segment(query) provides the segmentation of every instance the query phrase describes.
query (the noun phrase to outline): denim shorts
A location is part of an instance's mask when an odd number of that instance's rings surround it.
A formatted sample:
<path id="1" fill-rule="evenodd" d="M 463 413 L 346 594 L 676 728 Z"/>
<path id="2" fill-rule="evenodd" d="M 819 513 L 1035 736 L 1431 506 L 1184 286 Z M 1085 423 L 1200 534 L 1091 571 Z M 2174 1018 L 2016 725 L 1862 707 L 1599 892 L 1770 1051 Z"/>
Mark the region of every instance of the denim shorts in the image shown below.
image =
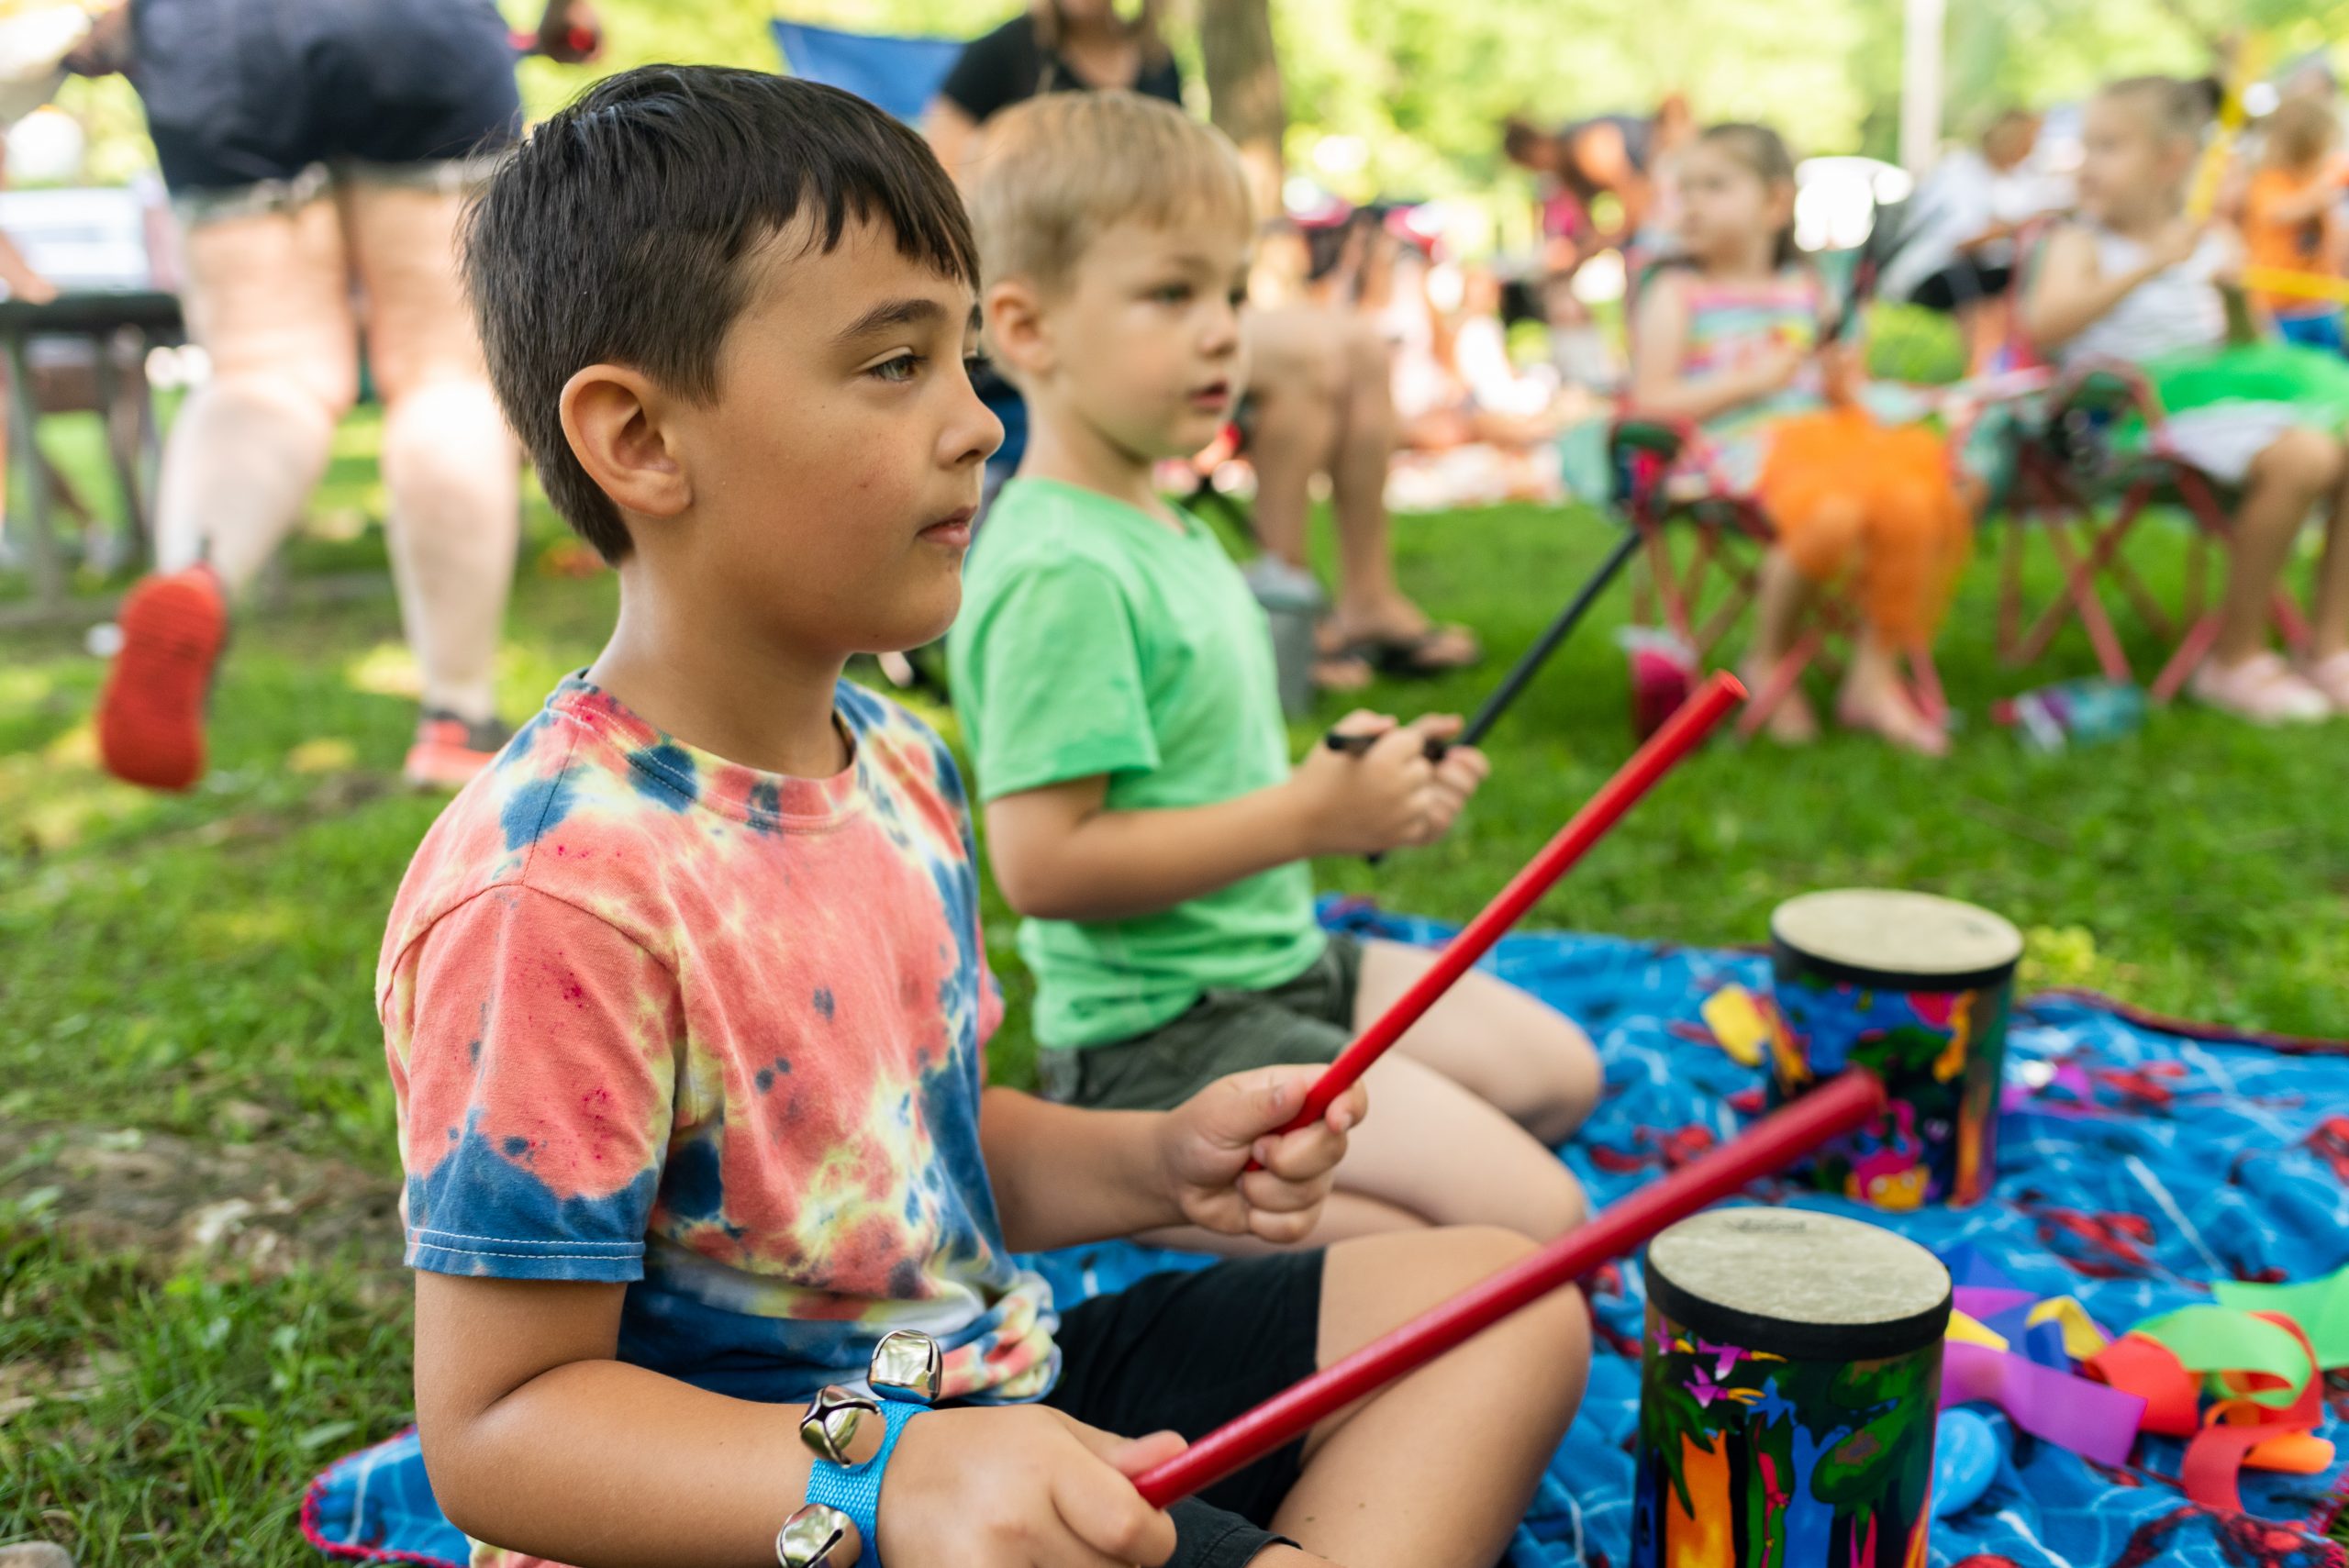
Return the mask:
<path id="1" fill-rule="evenodd" d="M 451 188 L 476 174 L 519 137 L 521 111 L 508 28 L 493 0 L 382 0 L 327 5 L 316 0 L 133 0 L 134 70 L 166 184 L 189 220 L 294 206 L 318 195 L 331 176 Z"/>

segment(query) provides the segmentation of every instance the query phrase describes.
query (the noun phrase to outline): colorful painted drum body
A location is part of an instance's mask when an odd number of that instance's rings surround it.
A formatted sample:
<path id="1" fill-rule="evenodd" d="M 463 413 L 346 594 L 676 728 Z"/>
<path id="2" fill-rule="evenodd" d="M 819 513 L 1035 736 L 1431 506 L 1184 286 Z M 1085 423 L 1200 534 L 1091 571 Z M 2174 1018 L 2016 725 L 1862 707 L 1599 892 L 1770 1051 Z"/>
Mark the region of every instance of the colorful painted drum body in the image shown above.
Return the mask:
<path id="1" fill-rule="evenodd" d="M 1924 1568 L 1943 1337 L 1953 1303 L 1950 1274 L 1927 1250 L 1884 1229 L 1837 1216 L 1794 1209 L 1733 1208 L 1699 1215 L 1660 1234 L 1646 1251 L 1648 1303 L 1635 1463 L 1632 1568 Z"/>
<path id="2" fill-rule="evenodd" d="M 1780 906 L 1772 917 L 1775 984 L 1769 1101 L 1775 1107 L 1855 1063 L 1874 1069 L 1886 1082 L 1891 1107 L 1874 1129 L 1829 1146 L 1796 1176 L 1829 1191 L 1891 1211 L 1933 1205 L 1969 1206 L 1989 1194 L 1995 1173 L 1999 1088 L 2015 970 L 2023 951 L 2023 937 L 2010 922 L 1976 906 L 1928 895 L 1876 890 L 1840 890 L 1806 895 Z"/>

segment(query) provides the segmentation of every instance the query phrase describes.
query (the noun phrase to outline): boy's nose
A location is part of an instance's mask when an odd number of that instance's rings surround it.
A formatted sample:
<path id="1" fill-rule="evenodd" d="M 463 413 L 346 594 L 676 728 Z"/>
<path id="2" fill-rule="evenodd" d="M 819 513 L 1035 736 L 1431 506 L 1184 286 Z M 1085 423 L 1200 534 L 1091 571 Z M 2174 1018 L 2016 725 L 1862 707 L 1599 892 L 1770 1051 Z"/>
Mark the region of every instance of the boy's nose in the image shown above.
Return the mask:
<path id="1" fill-rule="evenodd" d="M 1221 357 L 1237 351 L 1241 342 L 1241 317 L 1238 308 L 1226 306 L 1215 312 L 1206 329 L 1203 345 L 1210 354 Z"/>
<path id="2" fill-rule="evenodd" d="M 1004 424 L 974 389 L 966 384 L 964 394 L 965 404 L 944 432 L 943 450 L 948 467 L 957 467 L 974 460 L 984 462 L 1002 446 L 1005 437 Z"/>

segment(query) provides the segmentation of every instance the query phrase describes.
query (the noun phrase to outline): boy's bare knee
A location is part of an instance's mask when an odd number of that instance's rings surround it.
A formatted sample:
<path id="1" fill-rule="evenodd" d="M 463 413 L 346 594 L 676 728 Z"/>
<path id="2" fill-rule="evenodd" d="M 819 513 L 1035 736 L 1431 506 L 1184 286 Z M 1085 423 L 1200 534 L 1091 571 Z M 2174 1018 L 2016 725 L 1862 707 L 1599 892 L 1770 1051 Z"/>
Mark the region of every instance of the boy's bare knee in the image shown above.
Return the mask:
<path id="1" fill-rule="evenodd" d="M 1518 1262 L 1535 1250 L 1536 1243 L 1520 1231 L 1504 1226 L 1480 1224 L 1448 1226 L 1422 1233 L 1419 1264 L 1431 1273 L 1453 1281 L 1453 1289 L 1462 1288 Z"/>
<path id="2" fill-rule="evenodd" d="M 1529 1051 L 1528 1070 L 1536 1080 L 1519 1120 L 1529 1132 L 1546 1146 L 1553 1147 L 1568 1139 L 1587 1118 L 1603 1091 L 1603 1070 L 1595 1049 L 1583 1030 L 1564 1016 L 1553 1014 L 1536 1049 Z"/>
<path id="3" fill-rule="evenodd" d="M 1553 1184 L 1542 1195 L 1541 1218 L 1542 1229 L 1534 1234 L 1537 1240 L 1548 1241 L 1582 1225 L 1588 1218 L 1589 1207 L 1586 1194 L 1578 1179 L 1562 1164 L 1559 1168 L 1563 1175 L 1563 1181 Z"/>

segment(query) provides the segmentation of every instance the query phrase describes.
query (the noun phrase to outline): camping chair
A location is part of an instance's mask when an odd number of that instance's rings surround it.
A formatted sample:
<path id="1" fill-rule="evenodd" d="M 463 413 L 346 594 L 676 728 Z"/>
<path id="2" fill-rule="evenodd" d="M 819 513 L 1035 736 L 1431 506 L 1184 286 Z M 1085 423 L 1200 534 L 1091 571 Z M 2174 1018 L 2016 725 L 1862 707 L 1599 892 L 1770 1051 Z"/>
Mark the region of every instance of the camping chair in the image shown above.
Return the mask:
<path id="1" fill-rule="evenodd" d="M 1610 424 L 1606 435 L 1608 491 L 1611 505 L 1642 539 L 1643 572 L 1633 578 L 1633 623 L 1662 627 L 1702 663 L 1744 616 L 1759 592 L 1761 558 L 1776 543 L 1776 530 L 1756 498 L 1735 489 L 1702 461 L 1706 439 L 1691 421 L 1649 417 L 1627 406 Z M 1739 733 L 1747 738 L 1757 732 L 1813 663 L 1840 667 L 1840 648 L 1857 628 L 1858 615 L 1848 595 L 1831 587 L 1816 592 L 1794 640 L 1740 715 Z M 1904 651 L 1909 698 L 1925 715 L 1939 721 L 1948 709 L 1930 649 L 1920 645 Z M 1644 269 L 1638 281 L 1642 288 L 1666 261 Z M 1674 535 L 1687 536 L 1686 552 L 1676 550 Z M 1626 319 L 1636 316 L 1635 301 L 1627 300 Z"/>
<path id="2" fill-rule="evenodd" d="M 965 45 L 963 39 L 932 36 L 867 35 L 777 19 L 771 24 L 778 49 L 791 74 L 842 89 L 874 104 L 904 122 L 917 125 Z"/>
<path id="3" fill-rule="evenodd" d="M 2077 366 L 2056 385 L 2043 420 L 2026 433 L 2017 452 L 2017 479 L 2002 559 L 1998 628 L 2001 656 L 2018 665 L 2037 661 L 2068 621 L 2080 622 L 2107 679 L 2132 682 L 2133 673 L 2099 590 L 2107 583 L 2122 593 L 2143 625 L 2172 650 L 2147 690 L 2154 704 L 2169 702 L 2208 652 L 2218 630 L 2218 615 L 2208 604 L 2209 555 L 2232 537 L 2231 509 L 2221 484 L 2171 450 L 2159 402 L 2141 373 L 2132 365 L 2112 363 Z M 2123 547 L 2149 508 L 2162 503 L 2181 509 L 2191 527 L 2182 601 L 2174 612 L 2163 606 L 2123 554 Z M 2024 625 L 2021 582 L 2026 527 L 2045 536 L 2065 576 L 2056 596 Z M 2132 415 L 2143 420 L 2150 437 L 2145 451 L 2124 458 L 2113 452 L 2107 438 L 2116 423 Z M 2271 612 L 2287 642 L 2297 650 L 2307 640 L 2307 627 L 2288 594 L 2278 588 Z"/>
<path id="4" fill-rule="evenodd" d="M 2209 556 L 2232 535 L 2230 499 L 2218 483 L 2176 455 L 2168 444 L 2159 401 L 2136 366 L 2114 362 L 2075 366 L 2015 422 L 2014 481 L 2008 501 L 1999 573 L 1998 645 L 2002 661 L 2018 666 L 2037 662 L 2068 623 L 2079 622 L 2106 679 L 2133 683 L 2134 673 L 2101 591 L 2107 584 L 2126 599 L 2143 626 L 2172 650 L 2147 691 L 2155 704 L 2170 701 L 2209 651 L 2219 623 L 2207 603 Z M 2125 556 L 2122 549 L 2150 507 L 2169 505 L 2183 512 L 2191 528 L 2181 603 L 2174 610 L 2164 606 Z M 2063 576 L 2056 594 L 2035 610 L 2026 606 L 2024 582 L 2029 535 L 2044 538 Z M 2133 415 L 2143 420 L 2151 436 L 2144 450 L 2125 458 L 2113 451 L 2108 436 L 2117 423 Z M 2307 628 L 2290 595 L 2278 590 L 2272 613 L 2288 643 L 2297 649 L 2306 641 Z M 2043 259 L 2050 228 L 2019 242 L 2018 297 Z M 2008 357 L 2021 366 L 2044 363 L 2018 327 Z"/>

